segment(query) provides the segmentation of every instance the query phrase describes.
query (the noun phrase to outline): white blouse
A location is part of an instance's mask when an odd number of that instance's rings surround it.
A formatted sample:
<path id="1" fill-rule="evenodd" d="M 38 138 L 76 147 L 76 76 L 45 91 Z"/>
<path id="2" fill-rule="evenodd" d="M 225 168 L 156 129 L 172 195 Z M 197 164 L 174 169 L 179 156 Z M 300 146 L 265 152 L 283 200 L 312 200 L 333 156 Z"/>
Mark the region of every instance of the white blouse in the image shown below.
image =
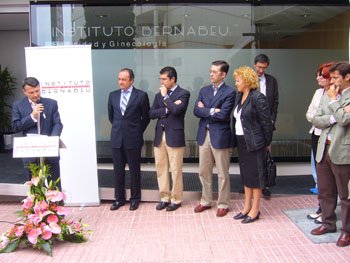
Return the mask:
<path id="1" fill-rule="evenodd" d="M 243 130 L 243 129 L 241 121 L 241 115 L 242 107 L 238 112 L 238 104 L 234 111 L 234 116 L 236 120 L 235 127 L 235 129 L 236 135 L 240 135 L 238 136 L 244 135 Z"/>
<path id="2" fill-rule="evenodd" d="M 315 92 L 311 102 L 306 113 L 306 117 L 309 122 L 312 123 L 312 120 L 316 113 L 322 97 L 324 93 L 324 88 L 320 88 L 315 91 Z M 314 132 L 315 135 L 321 135 L 322 131 L 323 130 L 316 128 L 313 124 L 309 132 L 311 134 Z"/>

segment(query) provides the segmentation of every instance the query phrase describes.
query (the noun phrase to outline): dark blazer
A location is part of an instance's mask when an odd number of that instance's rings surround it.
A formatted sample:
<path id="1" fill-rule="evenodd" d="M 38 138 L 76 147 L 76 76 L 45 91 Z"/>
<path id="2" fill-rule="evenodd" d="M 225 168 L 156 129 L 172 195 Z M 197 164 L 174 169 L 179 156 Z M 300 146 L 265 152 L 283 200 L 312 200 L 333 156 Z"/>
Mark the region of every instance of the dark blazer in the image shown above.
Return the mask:
<path id="1" fill-rule="evenodd" d="M 268 102 L 269 107 L 272 121 L 273 121 L 273 128 L 275 131 L 275 124 L 277 117 L 278 107 L 279 101 L 278 84 L 276 78 L 271 75 L 267 74 L 265 74 L 266 82 L 266 95 Z"/>
<path id="2" fill-rule="evenodd" d="M 243 128 L 244 138 L 246 142 L 248 152 L 249 151 L 255 151 L 270 145 L 272 140 L 273 126 L 271 120 L 270 112 L 266 97 L 261 93 L 257 90 L 250 90 L 249 94 L 245 102 L 242 107 L 241 112 L 241 121 Z M 237 95 L 234 108 L 240 103 L 243 93 L 239 92 Z M 233 134 L 236 135 L 235 126 L 236 120 L 233 116 Z M 233 146 L 237 146 L 236 136 L 234 135 Z"/>
<path id="3" fill-rule="evenodd" d="M 161 142 L 163 129 L 164 126 L 166 141 L 167 145 L 171 147 L 181 147 L 185 146 L 185 142 L 184 121 L 186 111 L 188 106 L 190 96 L 190 92 L 178 86 L 171 94 L 168 99 L 164 99 L 160 92 L 155 95 L 154 101 L 149 113 L 150 119 L 158 119 L 156 125 L 155 129 L 154 146 L 158 147 Z M 174 102 L 181 99 L 181 104 L 177 105 Z M 166 108 L 168 109 L 168 113 L 166 113 Z"/>
<path id="4" fill-rule="evenodd" d="M 14 102 L 12 109 L 12 124 L 14 132 L 21 132 L 25 135 L 30 134 L 38 134 L 37 124 L 31 117 L 32 109 L 31 105 L 27 97 L 22 99 Z M 40 98 L 40 103 L 43 103 L 44 109 L 45 119 L 43 115 L 44 114 L 40 114 L 40 131 L 42 135 L 55 136 L 60 136 L 63 128 L 58 110 L 57 101 L 49 98 Z M 58 157 L 50 157 L 46 159 L 52 163 L 58 163 L 60 158 Z M 29 158 L 24 158 L 24 163 L 35 162 L 35 159 Z"/>
<path id="5" fill-rule="evenodd" d="M 111 132 L 111 148 L 121 148 L 122 142 L 127 149 L 133 149 L 142 148 L 144 142 L 143 138 L 143 134 L 150 121 L 148 114 L 149 108 L 149 99 L 147 93 L 133 87 L 125 112 L 123 117 L 120 108 L 120 102 L 121 90 L 119 89 L 114 91 L 109 94 L 108 105 L 108 114 L 109 120 L 112 125 Z"/>
<path id="6" fill-rule="evenodd" d="M 236 91 L 231 87 L 223 83 L 217 92 L 215 96 L 214 95 L 213 86 L 211 85 L 203 87 L 200 91 L 198 98 L 195 103 L 194 111 L 194 115 L 200 119 L 197 134 L 197 143 L 202 146 L 205 140 L 207 126 L 209 125 L 210 129 L 210 138 L 212 146 L 217 149 L 231 148 L 231 139 L 232 137 L 230 125 L 230 115 L 235 101 Z M 220 108 L 220 112 L 210 115 L 210 108 Z M 200 101 L 206 106 L 203 108 L 198 107 L 198 102 Z"/>
<path id="7" fill-rule="evenodd" d="M 34 122 L 31 117 L 32 109 L 31 105 L 27 97 L 22 99 L 14 102 L 12 110 L 12 124 L 14 132 L 21 132 L 25 135 L 29 133 L 38 134 L 37 126 L 37 122 Z M 63 128 L 58 110 L 57 101 L 47 98 L 40 98 L 40 103 L 43 103 L 44 109 L 45 119 L 41 113 L 40 115 L 40 126 L 41 134 L 51 136 L 60 136 Z"/>

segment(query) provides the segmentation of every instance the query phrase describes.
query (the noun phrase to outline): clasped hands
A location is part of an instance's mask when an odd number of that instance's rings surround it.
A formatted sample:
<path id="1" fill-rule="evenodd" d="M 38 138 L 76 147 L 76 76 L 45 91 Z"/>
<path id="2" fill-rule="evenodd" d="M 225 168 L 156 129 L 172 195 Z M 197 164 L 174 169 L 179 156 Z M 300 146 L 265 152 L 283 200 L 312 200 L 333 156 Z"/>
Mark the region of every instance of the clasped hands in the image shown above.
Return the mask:
<path id="1" fill-rule="evenodd" d="M 205 108 L 205 106 L 203 102 L 202 101 L 198 101 L 197 106 L 200 108 Z M 214 112 L 217 113 L 221 111 L 219 108 L 214 108 Z"/>

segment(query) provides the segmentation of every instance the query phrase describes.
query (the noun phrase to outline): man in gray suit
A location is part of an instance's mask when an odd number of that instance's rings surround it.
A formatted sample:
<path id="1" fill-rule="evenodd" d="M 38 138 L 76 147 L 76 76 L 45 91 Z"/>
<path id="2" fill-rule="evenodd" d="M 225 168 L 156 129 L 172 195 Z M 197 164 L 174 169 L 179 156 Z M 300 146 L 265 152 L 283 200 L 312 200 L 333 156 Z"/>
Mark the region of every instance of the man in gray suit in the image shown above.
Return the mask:
<path id="1" fill-rule="evenodd" d="M 342 247 L 350 245 L 350 208 L 349 189 L 348 187 L 350 179 L 350 113 L 345 109 L 350 103 L 350 64 L 345 62 L 339 62 L 330 67 L 331 86 L 327 93 L 328 96 L 323 96 L 320 105 L 316 114 L 312 121 L 315 126 L 323 130 L 319 139 L 317 152 L 316 156 L 318 180 L 319 196 L 318 196 L 322 210 L 322 225 L 312 230 L 310 234 L 317 235 L 322 235 L 327 233 L 336 232 L 336 216 L 335 211 L 337 204 L 337 197 L 339 194 L 341 209 L 341 217 L 342 223 L 341 234 L 336 245 Z"/>

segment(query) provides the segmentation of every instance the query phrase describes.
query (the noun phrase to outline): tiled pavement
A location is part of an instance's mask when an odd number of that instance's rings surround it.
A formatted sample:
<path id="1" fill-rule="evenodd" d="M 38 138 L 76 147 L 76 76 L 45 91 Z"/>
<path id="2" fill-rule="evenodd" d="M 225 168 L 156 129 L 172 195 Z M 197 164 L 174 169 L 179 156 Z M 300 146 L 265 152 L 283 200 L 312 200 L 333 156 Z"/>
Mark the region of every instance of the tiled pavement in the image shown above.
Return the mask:
<path id="1" fill-rule="evenodd" d="M 197 204 L 197 201 L 184 201 L 182 207 L 174 212 L 155 211 L 155 203 L 148 202 L 141 204 L 138 210 L 130 212 L 127 205 L 116 211 L 109 211 L 110 202 L 104 202 L 98 207 L 70 208 L 72 218 L 83 218 L 84 222 L 89 224 L 93 232 L 87 243 L 79 244 L 56 242 L 53 248 L 53 257 L 48 256 L 42 252 L 31 249 L 22 248 L 11 254 L 0 254 L 0 262 L 36 262 L 58 262 L 63 263 L 86 262 L 270 262 L 328 262 L 350 262 L 350 247 L 339 248 L 333 243 L 313 244 L 282 211 L 286 209 L 313 207 L 317 202 L 316 197 L 309 195 L 276 195 L 270 200 L 262 200 L 261 207 L 261 219 L 251 224 L 244 225 L 232 218 L 243 206 L 243 195 L 233 192 L 231 200 L 231 209 L 227 217 L 219 218 L 215 216 L 216 211 L 215 207 L 200 214 L 196 214 L 192 211 Z M 20 206 L 19 202 L 4 200 L 0 198 L 0 221 L 16 221 L 14 213 Z M 5 232 L 11 225 L 4 223 L 0 223 L 0 233 Z"/>

